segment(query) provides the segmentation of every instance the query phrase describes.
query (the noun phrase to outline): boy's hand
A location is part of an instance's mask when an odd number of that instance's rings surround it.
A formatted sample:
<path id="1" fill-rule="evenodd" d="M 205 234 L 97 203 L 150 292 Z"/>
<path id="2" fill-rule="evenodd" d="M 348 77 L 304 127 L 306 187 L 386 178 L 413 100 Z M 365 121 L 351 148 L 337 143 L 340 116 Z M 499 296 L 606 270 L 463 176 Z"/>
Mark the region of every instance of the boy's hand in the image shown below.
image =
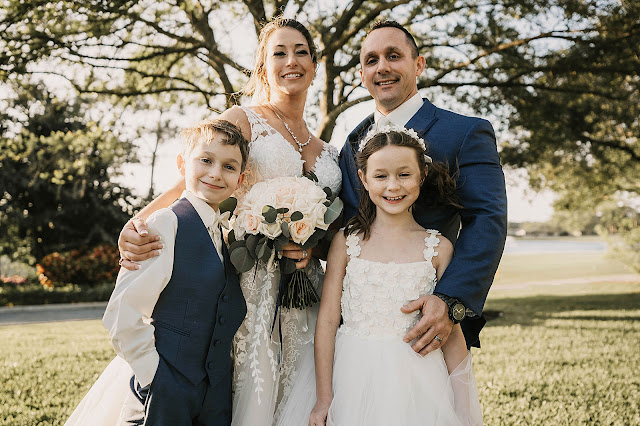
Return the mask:
<path id="1" fill-rule="evenodd" d="M 290 241 L 287 245 L 284 246 L 282 252 L 281 251 L 282 256 L 289 258 L 295 261 L 296 269 L 304 269 L 308 264 L 311 258 L 312 254 L 312 249 L 303 250 L 300 245 Z"/>
<path id="2" fill-rule="evenodd" d="M 327 400 L 318 400 L 314 406 L 310 415 L 308 426 L 325 426 L 329 408 L 331 404 L 331 399 Z"/>
<path id="3" fill-rule="evenodd" d="M 129 270 L 134 270 L 139 269 L 139 264 L 134 262 L 139 262 L 159 255 L 163 245 L 160 241 L 159 236 L 149 234 L 144 220 L 140 218 L 133 218 L 126 223 L 119 236 L 118 243 L 121 259 L 120 265 Z"/>

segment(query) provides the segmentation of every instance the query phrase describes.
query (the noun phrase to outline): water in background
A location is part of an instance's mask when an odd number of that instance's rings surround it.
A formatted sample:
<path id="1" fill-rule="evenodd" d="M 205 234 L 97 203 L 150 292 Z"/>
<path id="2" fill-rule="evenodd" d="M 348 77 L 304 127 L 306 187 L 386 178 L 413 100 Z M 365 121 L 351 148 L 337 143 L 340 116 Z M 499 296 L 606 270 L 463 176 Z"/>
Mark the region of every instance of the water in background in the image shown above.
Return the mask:
<path id="1" fill-rule="evenodd" d="M 565 240 L 561 239 L 524 239 L 508 236 L 506 241 L 504 254 L 521 254 L 542 253 L 575 252 L 587 251 L 588 252 L 604 252 L 607 248 L 606 242 L 599 240 L 590 239 L 582 240 L 573 238 Z"/>

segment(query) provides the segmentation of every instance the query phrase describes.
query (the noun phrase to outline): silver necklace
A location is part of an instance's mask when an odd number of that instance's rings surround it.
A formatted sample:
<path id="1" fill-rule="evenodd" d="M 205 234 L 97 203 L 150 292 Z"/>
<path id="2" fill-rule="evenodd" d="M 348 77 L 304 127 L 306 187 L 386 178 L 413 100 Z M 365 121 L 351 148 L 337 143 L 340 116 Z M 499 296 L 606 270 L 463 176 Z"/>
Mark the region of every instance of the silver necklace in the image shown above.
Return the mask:
<path id="1" fill-rule="evenodd" d="M 311 140 L 311 134 L 308 130 L 308 129 L 305 122 L 305 127 L 307 130 L 309 135 L 307 141 L 304 143 L 299 142 L 299 141 L 292 131 L 288 125 L 282 118 L 275 110 L 274 108 L 271 108 L 274 113 L 279 119 L 283 124 L 298 146 L 298 150 L 301 154 L 302 153 L 303 147 L 309 144 Z"/>

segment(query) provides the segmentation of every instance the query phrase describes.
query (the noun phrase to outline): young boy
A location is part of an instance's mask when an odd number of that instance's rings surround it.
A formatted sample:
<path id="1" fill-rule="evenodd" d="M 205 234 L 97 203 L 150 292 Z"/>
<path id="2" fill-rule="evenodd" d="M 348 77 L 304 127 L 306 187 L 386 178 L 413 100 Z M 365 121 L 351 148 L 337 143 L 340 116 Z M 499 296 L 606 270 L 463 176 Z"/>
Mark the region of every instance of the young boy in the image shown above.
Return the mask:
<path id="1" fill-rule="evenodd" d="M 141 262 L 139 270 L 131 271 L 122 268 L 102 322 L 108 330 L 116 353 L 128 362 L 134 373 L 130 381 L 131 392 L 127 396 L 120 418 L 120 423 L 155 425 L 223 425 L 231 423 L 231 342 L 246 313 L 245 301 L 221 234 L 220 225 L 227 220 L 220 217 L 218 207 L 243 181 L 248 152 L 248 142 L 234 125 L 224 120 L 207 120 L 182 132 L 183 148 L 177 160 L 180 173 L 185 176 L 186 188 L 181 199 L 168 208 L 157 211 L 148 220 L 149 231 L 161 236 L 164 247 L 160 256 Z"/>

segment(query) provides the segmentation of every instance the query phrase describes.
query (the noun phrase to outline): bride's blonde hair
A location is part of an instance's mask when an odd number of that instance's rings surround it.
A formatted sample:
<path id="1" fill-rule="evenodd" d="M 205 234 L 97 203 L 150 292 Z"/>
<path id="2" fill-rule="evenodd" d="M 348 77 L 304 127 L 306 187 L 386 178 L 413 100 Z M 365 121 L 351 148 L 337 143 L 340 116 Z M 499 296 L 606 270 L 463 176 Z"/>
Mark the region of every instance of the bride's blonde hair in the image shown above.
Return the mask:
<path id="1" fill-rule="evenodd" d="M 291 28 L 296 30 L 304 36 L 309 46 L 309 52 L 314 65 L 317 65 L 317 50 L 312 37 L 307 28 L 302 24 L 295 20 L 278 17 L 265 25 L 261 30 L 258 41 L 259 42 L 256 54 L 256 64 L 249 80 L 243 90 L 244 94 L 253 97 L 254 102 L 259 103 L 270 100 L 270 88 L 267 81 L 265 68 L 267 51 L 266 47 L 269 37 L 277 30 L 281 28 Z"/>

